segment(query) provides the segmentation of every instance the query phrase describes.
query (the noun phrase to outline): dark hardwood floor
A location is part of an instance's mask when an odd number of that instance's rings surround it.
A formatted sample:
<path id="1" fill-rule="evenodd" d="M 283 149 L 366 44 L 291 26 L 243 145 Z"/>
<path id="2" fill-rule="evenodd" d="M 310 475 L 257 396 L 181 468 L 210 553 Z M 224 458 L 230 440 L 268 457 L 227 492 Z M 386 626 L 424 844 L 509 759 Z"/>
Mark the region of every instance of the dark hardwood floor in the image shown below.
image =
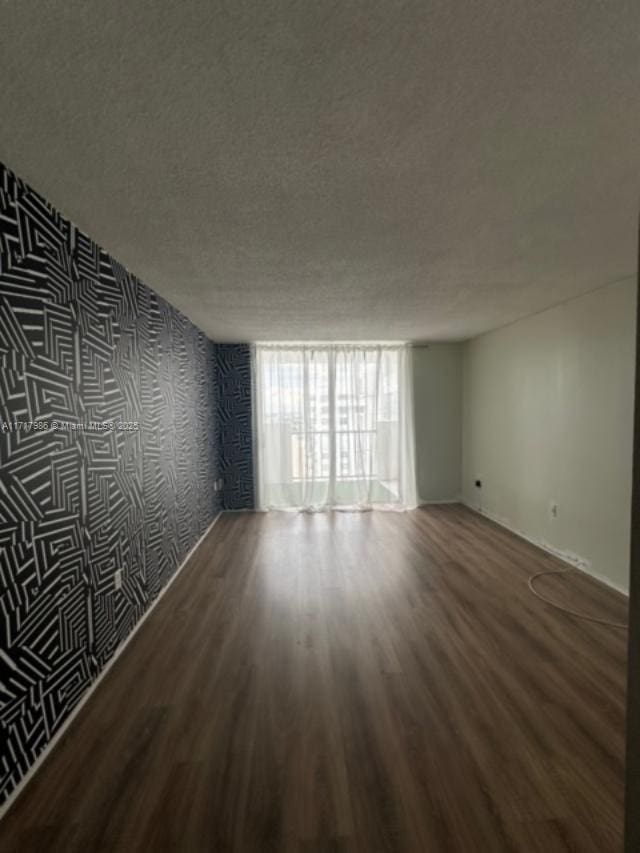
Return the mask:
<path id="1" fill-rule="evenodd" d="M 530 573 L 564 564 L 460 506 L 440 506 L 407 513 L 223 515 L 0 826 L 0 850 L 5 851 L 291 851 L 545 851 L 615 852 L 622 848 L 625 655 L 627 633 L 567 616 L 536 599 L 526 587 Z M 584 609 L 624 622 L 626 599 L 584 576 L 539 578 L 539 590 Z"/>

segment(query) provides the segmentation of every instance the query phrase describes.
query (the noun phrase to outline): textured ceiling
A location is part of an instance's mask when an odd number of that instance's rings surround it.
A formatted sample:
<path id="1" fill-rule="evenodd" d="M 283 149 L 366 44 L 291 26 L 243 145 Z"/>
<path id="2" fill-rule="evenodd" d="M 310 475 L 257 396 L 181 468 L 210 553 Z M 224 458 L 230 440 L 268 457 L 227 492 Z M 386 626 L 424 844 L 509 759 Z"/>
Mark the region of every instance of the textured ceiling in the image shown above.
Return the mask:
<path id="1" fill-rule="evenodd" d="M 497 2 L 336 0 L 332 2 L 97 0 L 4 0 L 0 5 L 0 157 L 124 264 L 216 339 L 462 339 L 634 273 L 640 161 L 640 2 L 582 0 L 504 0 Z"/>

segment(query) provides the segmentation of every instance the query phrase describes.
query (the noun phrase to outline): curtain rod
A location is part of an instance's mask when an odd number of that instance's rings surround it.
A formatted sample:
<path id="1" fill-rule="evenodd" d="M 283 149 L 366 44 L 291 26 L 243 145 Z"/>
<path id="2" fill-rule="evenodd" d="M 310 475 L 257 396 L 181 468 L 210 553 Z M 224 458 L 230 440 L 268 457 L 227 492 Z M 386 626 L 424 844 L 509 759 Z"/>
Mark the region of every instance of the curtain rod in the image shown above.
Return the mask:
<path id="1" fill-rule="evenodd" d="M 369 341 L 329 341 L 307 342 L 286 341 L 280 342 L 271 341 L 263 342 L 252 342 L 250 346 L 276 349 L 299 348 L 319 348 L 342 347 L 365 348 L 369 347 L 394 348 L 403 347 L 428 349 L 431 345 L 427 343 L 400 342 L 385 341 L 381 342 Z"/>

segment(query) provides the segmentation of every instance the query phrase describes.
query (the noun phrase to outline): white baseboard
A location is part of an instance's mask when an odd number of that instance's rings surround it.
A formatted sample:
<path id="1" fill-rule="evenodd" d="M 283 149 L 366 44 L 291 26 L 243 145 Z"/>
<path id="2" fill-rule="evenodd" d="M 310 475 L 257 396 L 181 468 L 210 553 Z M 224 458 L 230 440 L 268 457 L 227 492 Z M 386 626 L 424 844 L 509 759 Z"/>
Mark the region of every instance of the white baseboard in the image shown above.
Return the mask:
<path id="1" fill-rule="evenodd" d="M 418 500 L 418 506 L 441 505 L 446 505 L 457 504 L 462 503 L 462 499 L 459 497 L 449 499 L 431 500 Z"/>
<path id="2" fill-rule="evenodd" d="M 608 578 L 592 570 L 590 561 L 576 554 L 560 550 L 543 540 L 537 539 L 528 535 L 521 530 L 511 525 L 509 521 L 502 517 L 481 509 L 461 499 L 462 504 L 475 513 L 492 521 L 515 535 L 566 563 L 572 567 L 588 575 L 603 584 L 627 597 L 629 594 L 627 590 L 613 582 Z"/>
<path id="3" fill-rule="evenodd" d="M 169 580 L 155 598 L 131 631 L 119 646 L 67 717 L 64 722 L 54 735 L 0 808 L 0 820 L 4 817 L 52 752 L 55 747 L 111 668 L 172 584 L 178 576 L 193 554 L 214 526 L 222 513 L 218 512 L 205 531 L 188 553 Z"/>

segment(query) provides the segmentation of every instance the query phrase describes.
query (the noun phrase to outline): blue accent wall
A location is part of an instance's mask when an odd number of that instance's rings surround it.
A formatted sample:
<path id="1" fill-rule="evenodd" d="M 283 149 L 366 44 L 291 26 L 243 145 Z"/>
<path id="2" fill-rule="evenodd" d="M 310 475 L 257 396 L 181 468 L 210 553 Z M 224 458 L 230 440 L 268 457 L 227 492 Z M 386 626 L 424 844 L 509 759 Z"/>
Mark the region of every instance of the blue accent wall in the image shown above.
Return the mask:
<path id="1" fill-rule="evenodd" d="M 252 436 L 252 391 L 251 350 L 249 344 L 218 344 L 216 348 L 218 404 L 218 467 L 224 482 L 222 494 L 222 508 L 227 510 L 255 509 Z"/>

